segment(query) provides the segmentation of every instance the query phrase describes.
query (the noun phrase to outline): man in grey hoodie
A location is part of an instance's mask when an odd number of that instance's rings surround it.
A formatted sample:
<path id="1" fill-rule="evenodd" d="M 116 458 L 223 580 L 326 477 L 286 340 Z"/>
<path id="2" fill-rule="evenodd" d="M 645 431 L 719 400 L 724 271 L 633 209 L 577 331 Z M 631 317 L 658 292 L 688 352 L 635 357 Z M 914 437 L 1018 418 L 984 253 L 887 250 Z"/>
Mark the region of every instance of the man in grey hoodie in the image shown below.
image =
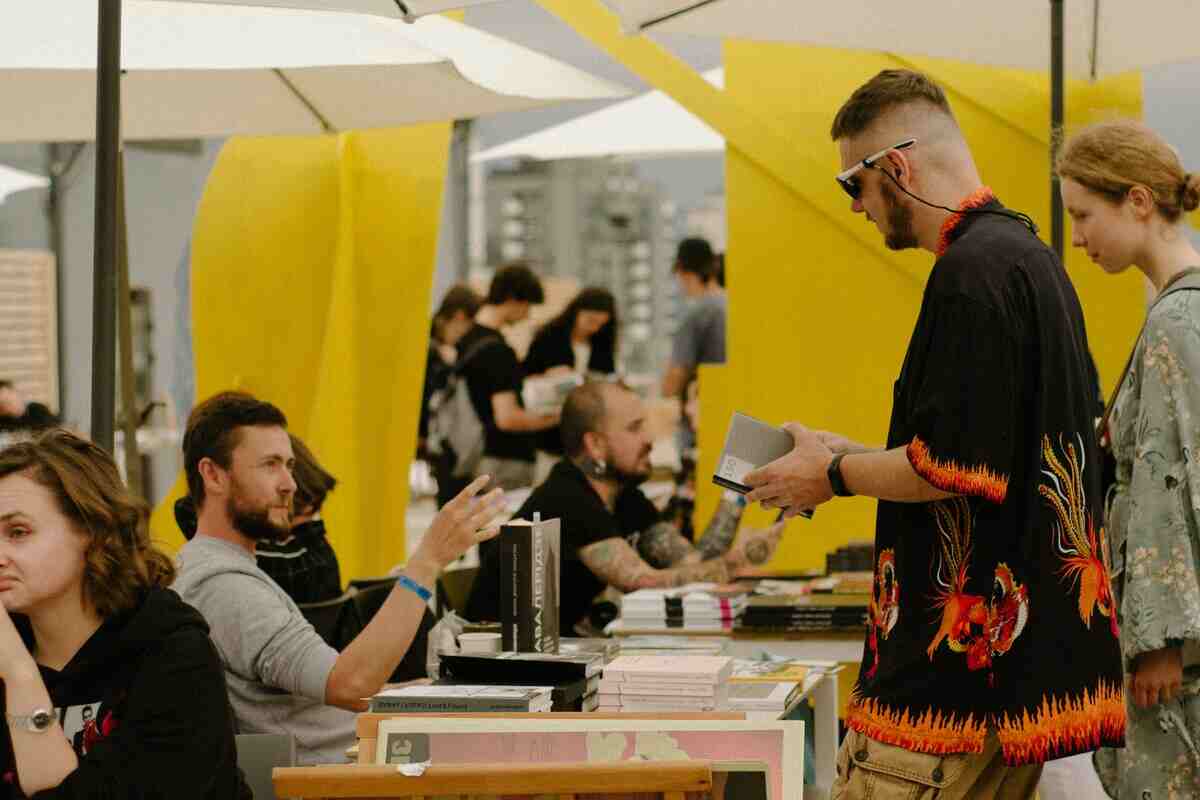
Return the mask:
<path id="1" fill-rule="evenodd" d="M 438 573 L 471 546 L 496 534 L 495 528 L 483 529 L 501 510 L 500 490 L 476 497 L 488 480 L 483 475 L 441 510 L 405 568 L 389 598 L 365 629 L 340 653 L 327 645 L 307 621 L 291 598 L 255 564 L 255 543 L 289 531 L 296 485 L 292 475 L 295 460 L 284 417 L 277 407 L 240 392 L 225 392 L 206 400 L 190 414 L 183 444 L 185 468 L 190 493 L 198 512 L 197 534 L 179 551 L 179 573 L 172 587 L 204 616 L 223 662 L 232 703 L 241 733 L 287 733 L 294 737 L 300 764 L 340 763 L 355 738 L 355 713 L 367 709 L 366 699 L 377 693 L 402 659 L 415 635 Z"/>

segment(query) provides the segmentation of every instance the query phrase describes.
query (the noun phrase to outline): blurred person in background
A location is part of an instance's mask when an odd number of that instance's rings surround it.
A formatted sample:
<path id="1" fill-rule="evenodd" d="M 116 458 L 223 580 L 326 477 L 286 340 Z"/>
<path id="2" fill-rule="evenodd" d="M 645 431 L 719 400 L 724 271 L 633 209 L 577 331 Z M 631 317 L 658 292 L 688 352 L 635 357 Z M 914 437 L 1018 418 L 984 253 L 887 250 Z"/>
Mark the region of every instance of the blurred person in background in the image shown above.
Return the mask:
<path id="1" fill-rule="evenodd" d="M 587 287 L 578 293 L 559 315 L 542 326 L 534 336 L 524 362 L 525 377 L 546 376 L 575 373 L 584 377 L 611 378 L 616 372 L 618 319 L 615 298 L 609 290 L 598 287 Z M 540 478 L 544 478 L 553 464 L 563 454 L 560 428 L 556 426 L 535 434 L 537 448 L 544 456 L 538 461 L 546 467 L 538 470 Z"/>
<path id="2" fill-rule="evenodd" d="M 449 288 L 432 319 L 427 356 L 419 424 L 418 457 L 430 463 L 433 459 L 425 447 L 429 429 L 430 401 L 434 393 L 445 386 L 457 356 L 457 344 L 474 324 L 475 316 L 483 304 L 483 299 L 471 288 L 463 283 Z"/>
<path id="3" fill-rule="evenodd" d="M 58 426 L 58 418 L 42 403 L 26 401 L 22 394 L 11 380 L 0 379 L 0 433 L 15 431 L 36 431 Z"/>
<path id="4" fill-rule="evenodd" d="M 724 364 L 726 359 L 726 322 L 727 302 L 726 293 L 718 279 L 719 269 L 717 258 L 707 240 L 700 238 L 688 238 L 680 242 L 672 269 L 682 292 L 693 303 L 675 335 L 670 361 L 662 382 L 661 390 L 663 397 L 680 397 L 699 364 Z"/>
<path id="5" fill-rule="evenodd" d="M 511 264 L 495 272 L 485 302 L 477 313 L 473 324 L 458 342 L 455 368 L 465 379 L 472 405 L 484 429 L 483 453 L 479 463 L 469 476 L 444 481 L 439 474 L 439 505 L 454 496 L 464 481 L 481 474 L 491 475 L 494 485 L 509 490 L 530 486 L 534 479 L 535 445 L 532 434 L 555 427 L 558 423 L 559 413 L 540 413 L 524 409 L 522 394 L 524 372 L 516 353 L 504 338 L 501 329 L 528 318 L 532 305 L 544 303 L 543 287 L 537 275 L 525 264 Z"/>

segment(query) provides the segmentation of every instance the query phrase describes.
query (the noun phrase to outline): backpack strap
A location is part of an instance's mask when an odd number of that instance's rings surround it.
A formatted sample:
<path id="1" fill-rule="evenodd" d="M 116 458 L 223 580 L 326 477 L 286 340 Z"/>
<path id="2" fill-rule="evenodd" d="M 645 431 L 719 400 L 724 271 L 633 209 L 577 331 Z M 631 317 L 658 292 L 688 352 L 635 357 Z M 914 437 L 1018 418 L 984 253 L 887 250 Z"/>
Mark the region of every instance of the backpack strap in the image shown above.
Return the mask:
<path id="1" fill-rule="evenodd" d="M 484 351 L 488 347 L 493 344 L 502 343 L 503 341 L 501 337 L 493 335 L 489 335 L 476 342 L 460 357 L 456 361 L 452 368 L 452 372 L 456 374 L 461 374 L 464 368 Z"/>
<path id="2" fill-rule="evenodd" d="M 1109 421 L 1118 395 L 1132 366 L 1133 360 L 1143 337 L 1152 311 L 1166 297 L 1177 292 L 1187 290 L 1200 290 L 1200 267 L 1192 267 L 1182 271 L 1170 281 L 1153 301 L 1147 311 L 1146 318 L 1118 380 L 1107 403 L 1097 428 L 1101 446 L 1107 450 L 1110 445 L 1108 431 Z"/>

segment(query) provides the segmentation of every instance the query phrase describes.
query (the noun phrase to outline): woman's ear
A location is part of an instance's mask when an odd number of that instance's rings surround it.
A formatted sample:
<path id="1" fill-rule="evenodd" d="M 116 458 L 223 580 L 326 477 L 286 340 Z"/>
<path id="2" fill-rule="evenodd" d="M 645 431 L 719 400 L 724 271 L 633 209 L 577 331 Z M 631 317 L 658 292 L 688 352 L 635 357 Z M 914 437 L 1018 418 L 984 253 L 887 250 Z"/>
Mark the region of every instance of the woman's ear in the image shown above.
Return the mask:
<path id="1" fill-rule="evenodd" d="M 1151 191 L 1146 186 L 1134 185 L 1126 194 L 1125 203 L 1133 213 L 1136 219 L 1143 220 L 1150 218 L 1157 209 L 1157 204 Z"/>

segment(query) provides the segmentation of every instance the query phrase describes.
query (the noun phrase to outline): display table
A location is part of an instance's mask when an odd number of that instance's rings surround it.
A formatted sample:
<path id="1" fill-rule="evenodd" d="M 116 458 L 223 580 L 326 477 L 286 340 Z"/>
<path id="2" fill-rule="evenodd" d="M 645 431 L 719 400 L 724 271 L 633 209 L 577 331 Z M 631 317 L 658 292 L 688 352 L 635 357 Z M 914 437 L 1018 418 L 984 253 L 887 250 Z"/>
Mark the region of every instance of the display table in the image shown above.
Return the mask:
<path id="1" fill-rule="evenodd" d="M 753 658 L 763 651 L 778 657 L 815 662 L 820 665 L 857 668 L 862 659 L 864 648 L 864 632 L 850 632 L 765 634 L 724 631 L 702 631 L 674 628 L 624 628 L 619 621 L 610 626 L 609 631 L 618 638 L 640 635 L 719 638 L 729 642 L 727 654 L 735 658 Z M 837 669 L 829 672 L 811 675 L 806 680 L 802 696 L 797 701 L 807 698 L 812 702 L 814 715 L 813 734 L 815 786 L 817 796 L 827 797 L 836 776 L 836 758 L 839 745 L 838 711 L 839 707 L 839 678 Z"/>

